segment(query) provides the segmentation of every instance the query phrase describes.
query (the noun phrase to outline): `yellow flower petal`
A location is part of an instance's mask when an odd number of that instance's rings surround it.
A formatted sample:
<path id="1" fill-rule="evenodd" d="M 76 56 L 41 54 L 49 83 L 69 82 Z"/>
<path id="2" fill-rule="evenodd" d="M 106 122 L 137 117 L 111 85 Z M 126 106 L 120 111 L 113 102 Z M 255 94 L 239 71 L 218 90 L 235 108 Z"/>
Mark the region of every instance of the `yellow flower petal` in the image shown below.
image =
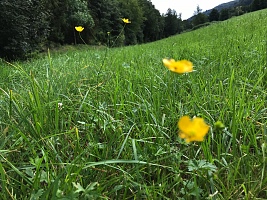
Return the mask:
<path id="1" fill-rule="evenodd" d="M 209 129 L 209 127 L 205 122 L 203 118 L 195 117 L 194 119 L 193 117 L 192 123 L 192 127 L 194 130 L 198 130 L 197 131 L 196 137 L 199 138 L 199 137 L 203 138 L 207 133 Z"/>
<path id="2" fill-rule="evenodd" d="M 124 18 L 122 19 L 124 23 L 131 23 L 131 21 L 129 21 L 129 19 Z"/>
<path id="3" fill-rule="evenodd" d="M 182 74 L 183 73 L 192 72 L 193 70 L 193 63 L 187 60 L 184 60 L 176 61 L 173 59 L 168 59 L 164 58 L 163 60 L 163 64 L 171 71 Z"/>
<path id="4" fill-rule="evenodd" d="M 181 132 L 187 133 L 190 132 L 191 128 L 191 123 L 192 123 L 190 118 L 188 117 L 190 116 L 183 116 L 183 118 L 182 116 L 178 122 L 178 126 Z"/>
<path id="5" fill-rule="evenodd" d="M 182 116 L 178 122 L 178 127 L 180 131 L 179 133 L 179 137 L 186 140 L 186 142 L 197 141 L 203 141 L 206 134 L 208 133 L 209 127 L 205 122 L 203 118 L 197 117 L 196 117 L 191 120 L 189 117 L 190 116 Z"/>
<path id="6" fill-rule="evenodd" d="M 84 27 L 80 26 L 77 26 L 75 27 L 76 31 L 81 32 L 84 30 Z"/>

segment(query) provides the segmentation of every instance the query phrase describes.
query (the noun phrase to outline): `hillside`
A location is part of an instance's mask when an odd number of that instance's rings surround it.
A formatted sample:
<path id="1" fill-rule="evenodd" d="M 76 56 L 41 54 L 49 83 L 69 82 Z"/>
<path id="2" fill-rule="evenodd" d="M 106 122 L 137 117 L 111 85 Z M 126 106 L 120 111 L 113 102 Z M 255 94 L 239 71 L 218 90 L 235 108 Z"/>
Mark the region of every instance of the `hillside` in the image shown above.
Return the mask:
<path id="1" fill-rule="evenodd" d="M 212 9 L 218 9 L 216 10 L 221 11 L 223 9 L 227 9 L 240 6 L 246 6 L 250 5 L 253 1 L 254 0 L 233 0 L 235 1 L 230 1 L 226 3 L 220 4 L 217 6 L 209 10 L 204 11 L 203 13 L 207 15 L 209 15 Z"/>
<path id="2" fill-rule="evenodd" d="M 47 50 L 46 54 L 31 61 L 7 63 L 0 59 L 0 199 L 85 199 L 123 199 L 162 199 L 166 200 L 175 199 L 187 200 L 204 199 L 220 200 L 231 199 L 266 199 L 267 191 L 266 163 L 267 147 L 267 82 L 266 33 L 267 9 L 228 19 L 221 22 L 213 23 L 209 26 L 149 43 L 124 47 L 109 48 L 105 46 L 77 45 L 66 46 L 60 50 Z M 163 59 L 167 59 L 167 65 L 163 63 Z"/>

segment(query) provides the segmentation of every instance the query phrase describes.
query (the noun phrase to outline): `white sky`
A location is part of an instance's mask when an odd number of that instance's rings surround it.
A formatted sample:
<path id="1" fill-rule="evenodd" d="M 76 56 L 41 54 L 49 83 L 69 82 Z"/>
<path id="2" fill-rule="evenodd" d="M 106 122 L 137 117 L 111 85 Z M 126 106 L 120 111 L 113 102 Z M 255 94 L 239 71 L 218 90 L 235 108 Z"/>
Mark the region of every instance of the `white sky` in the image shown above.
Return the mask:
<path id="1" fill-rule="evenodd" d="M 201 10 L 202 9 L 203 12 L 207 10 L 211 9 L 218 5 L 224 3 L 232 1 L 230 0 L 150 0 L 157 10 L 159 10 L 161 14 L 163 13 L 165 14 L 166 13 L 168 8 L 174 9 L 177 13 L 177 14 L 182 13 L 182 19 L 184 20 L 189 18 L 194 15 L 194 10 L 195 12 L 198 4 Z"/>

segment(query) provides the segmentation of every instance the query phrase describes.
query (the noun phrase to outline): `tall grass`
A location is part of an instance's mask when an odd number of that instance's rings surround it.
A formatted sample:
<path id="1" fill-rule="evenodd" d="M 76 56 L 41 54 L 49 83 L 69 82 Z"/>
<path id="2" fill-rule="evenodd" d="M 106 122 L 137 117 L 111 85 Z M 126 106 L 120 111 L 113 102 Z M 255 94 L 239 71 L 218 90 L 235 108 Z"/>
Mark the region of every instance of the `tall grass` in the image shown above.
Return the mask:
<path id="1" fill-rule="evenodd" d="M 1 63 L 0 84 L 0 199 L 228 199 L 265 199 L 267 195 L 266 159 L 267 127 L 267 74 L 266 70 L 267 64 L 267 9 L 211 25 L 207 27 L 148 44 L 110 49 L 86 46 L 72 47 L 61 52 L 53 51 L 37 59 L 21 63 Z M 202 143 L 186 143 L 178 137 L 177 121 L 182 115 L 201 116 L 211 127 L 209 133 Z M 178 59 L 187 59 L 193 62 L 195 71 L 189 74 L 179 75 L 170 72 L 161 64 L 164 57 Z M 213 124 L 220 120 L 226 127 L 219 128 Z"/>

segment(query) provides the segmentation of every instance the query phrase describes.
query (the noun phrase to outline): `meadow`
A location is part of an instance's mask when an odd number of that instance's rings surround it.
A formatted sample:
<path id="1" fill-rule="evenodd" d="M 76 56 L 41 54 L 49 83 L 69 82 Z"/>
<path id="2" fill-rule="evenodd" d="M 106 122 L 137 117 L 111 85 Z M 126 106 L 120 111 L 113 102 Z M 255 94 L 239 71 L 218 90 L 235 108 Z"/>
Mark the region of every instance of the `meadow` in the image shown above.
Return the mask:
<path id="1" fill-rule="evenodd" d="M 59 50 L 51 50 L 35 59 L 23 62 L 8 63 L 2 60 L 0 66 L 0 199 L 131 199 L 249 199 L 267 199 L 267 25 L 267 9 L 234 18 L 192 31 L 151 43 L 126 47 L 110 48 L 84 45 L 68 46 Z M 210 128 L 203 142 L 186 142 L 179 137 L 177 123 L 181 116 L 202 117 Z M 185 59 L 194 63 L 194 72 L 179 74 L 169 71 L 162 63 L 162 58 Z"/>

